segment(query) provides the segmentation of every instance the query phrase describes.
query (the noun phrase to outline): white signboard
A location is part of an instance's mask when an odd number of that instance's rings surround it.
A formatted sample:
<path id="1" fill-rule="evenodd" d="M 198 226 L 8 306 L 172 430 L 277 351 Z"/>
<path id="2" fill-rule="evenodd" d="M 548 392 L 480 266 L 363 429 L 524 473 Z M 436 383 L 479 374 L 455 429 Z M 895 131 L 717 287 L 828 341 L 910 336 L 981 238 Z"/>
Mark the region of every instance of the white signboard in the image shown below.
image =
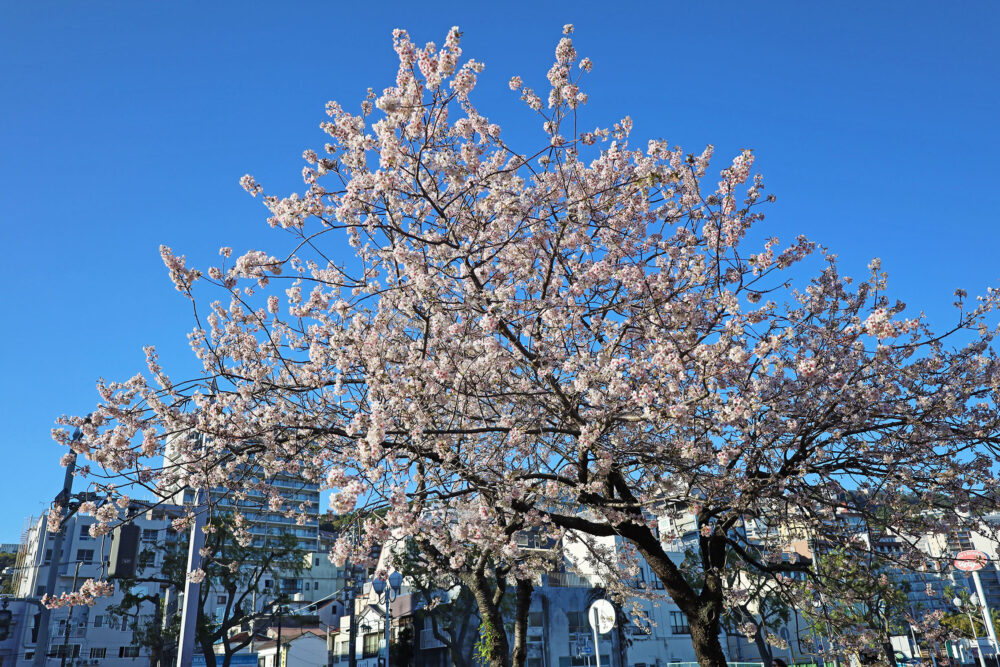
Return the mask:
<path id="1" fill-rule="evenodd" d="M 610 631 L 615 625 L 615 611 L 613 606 L 608 600 L 600 599 L 593 602 L 588 611 L 588 618 L 591 626 L 596 633 L 600 634 L 604 634 Z"/>

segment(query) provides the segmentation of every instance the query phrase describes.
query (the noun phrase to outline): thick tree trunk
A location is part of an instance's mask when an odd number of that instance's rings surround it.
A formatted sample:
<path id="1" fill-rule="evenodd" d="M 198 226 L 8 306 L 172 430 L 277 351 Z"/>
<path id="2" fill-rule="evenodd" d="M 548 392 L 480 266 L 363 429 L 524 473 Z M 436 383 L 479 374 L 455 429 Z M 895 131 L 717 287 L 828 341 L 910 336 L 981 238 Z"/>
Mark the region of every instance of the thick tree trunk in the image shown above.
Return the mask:
<path id="1" fill-rule="evenodd" d="M 723 534 L 700 538 L 705 583 L 701 592 L 696 592 L 678 567 L 665 551 L 659 538 L 644 521 L 626 521 L 612 526 L 596 523 L 574 516 L 549 514 L 554 523 L 559 526 L 597 536 L 619 535 L 632 544 L 664 586 L 670 597 L 687 616 L 697 659 L 701 667 L 726 667 L 726 657 L 719 640 L 720 620 L 723 599 L 721 581 L 718 573 L 725 568 L 726 544 Z M 625 500 L 632 502 L 637 501 L 628 490 L 626 482 L 615 486 Z M 525 505 L 524 510 L 533 509 Z"/>
<path id="2" fill-rule="evenodd" d="M 713 622 L 703 617 L 706 610 L 699 614 L 692 614 L 688 615 L 693 647 L 700 667 L 726 667 L 727 661 L 719 639 L 719 624 L 717 620 Z"/>
<path id="3" fill-rule="evenodd" d="M 502 615 L 499 608 L 499 604 L 494 603 L 493 592 L 484 577 L 473 574 L 462 577 L 473 595 L 478 607 L 481 619 L 480 634 L 480 642 L 484 648 L 486 663 L 489 667 L 510 667 L 510 649 Z"/>
<path id="4" fill-rule="evenodd" d="M 533 589 L 533 582 L 518 578 L 516 586 L 516 597 L 514 627 L 514 640 L 512 660 L 512 667 L 524 667 L 527 655 L 527 635 L 528 619 Z"/>
<path id="5" fill-rule="evenodd" d="M 656 540 L 652 543 L 645 541 L 637 545 L 641 554 L 661 581 L 670 596 L 687 617 L 696 657 L 701 667 L 727 667 L 726 657 L 719 639 L 722 605 L 722 595 L 721 582 L 717 576 L 707 575 L 702 594 L 696 595 Z"/>

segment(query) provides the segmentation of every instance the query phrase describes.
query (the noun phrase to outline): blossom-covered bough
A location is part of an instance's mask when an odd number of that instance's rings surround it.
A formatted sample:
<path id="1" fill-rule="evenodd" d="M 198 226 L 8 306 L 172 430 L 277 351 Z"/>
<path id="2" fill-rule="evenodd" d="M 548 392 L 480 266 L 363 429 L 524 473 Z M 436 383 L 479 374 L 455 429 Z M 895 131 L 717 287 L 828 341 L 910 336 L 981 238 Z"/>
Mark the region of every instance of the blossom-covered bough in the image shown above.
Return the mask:
<path id="1" fill-rule="evenodd" d="M 69 444 L 124 487 L 131 482 L 165 495 L 182 486 L 244 494 L 247 469 L 261 478 L 287 473 L 329 485 L 339 511 L 370 506 L 362 541 L 337 543 L 336 561 L 366 552 L 371 543 L 414 538 L 448 568 L 529 583 L 540 560 L 516 546 L 518 531 L 618 537 L 623 547 L 605 558 L 644 558 L 688 620 L 700 664 L 725 665 L 718 635 L 734 569 L 790 586 L 789 572 L 802 571 L 813 586 L 808 563 L 783 557 L 795 539 L 861 551 L 869 522 L 902 538 L 967 525 L 996 503 L 998 365 L 992 350 L 995 290 L 968 307 L 960 294 L 958 324 L 941 336 L 886 297 L 886 278 L 876 260 L 866 281 L 841 276 L 834 257 L 803 237 L 783 246 L 773 238 L 752 249 L 746 239 L 767 196 L 748 150 L 710 178 L 711 147 L 694 156 L 657 139 L 634 148 L 628 117 L 608 128 L 584 126 L 580 78 L 593 64 L 577 56 L 567 25 L 549 72 L 547 101 L 516 76 L 509 84 L 540 121 L 543 139 L 534 150 L 520 152 L 471 102 L 481 63 L 460 61 L 459 32 L 453 28 L 443 46 L 416 47 L 403 30 L 393 36 L 400 63 L 395 85 L 365 99 L 357 115 L 331 101 L 325 149 L 305 152 L 305 192 L 279 199 L 247 175 L 242 184 L 269 207 L 271 223 L 293 239 L 281 255 L 251 251 L 201 273 L 165 247 L 161 252 L 176 287 L 194 301 L 194 284 L 208 282 L 228 295 L 197 314 L 191 344 L 205 370 L 202 377 L 180 383 L 166 375 L 150 349 L 148 375 L 101 385 L 102 403 L 89 421 L 67 418 L 85 437 Z M 669 557 L 656 517 L 693 512 L 698 526 L 692 572 Z M 500 637 L 491 664 L 508 664 L 506 637 Z M 791 289 L 812 262 L 822 263 L 817 276 Z M 274 492 L 270 508 L 296 513 Z M 611 592 L 626 593 L 625 577 L 608 583 Z M 903 564 L 919 558 L 914 537 Z M 351 260 L 340 255 L 345 239 L 355 251 Z M 158 463 L 168 440 L 173 444 L 166 464 Z"/>

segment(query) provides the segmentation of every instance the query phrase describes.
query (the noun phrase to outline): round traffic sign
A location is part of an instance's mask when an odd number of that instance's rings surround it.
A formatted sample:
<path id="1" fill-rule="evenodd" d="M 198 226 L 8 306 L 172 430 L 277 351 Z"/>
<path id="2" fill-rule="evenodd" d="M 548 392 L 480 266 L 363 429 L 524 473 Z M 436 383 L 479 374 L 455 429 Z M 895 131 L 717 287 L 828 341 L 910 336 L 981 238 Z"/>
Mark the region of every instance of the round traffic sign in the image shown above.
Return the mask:
<path id="1" fill-rule="evenodd" d="M 957 569 L 968 572 L 975 571 L 983 568 L 990 559 L 984 552 L 976 550 L 967 550 L 959 553 L 955 556 L 953 563 Z"/>
<path id="2" fill-rule="evenodd" d="M 600 599 L 593 602 L 588 611 L 588 617 L 591 627 L 599 634 L 604 634 L 610 631 L 615 625 L 615 611 L 613 606 L 608 600 Z"/>

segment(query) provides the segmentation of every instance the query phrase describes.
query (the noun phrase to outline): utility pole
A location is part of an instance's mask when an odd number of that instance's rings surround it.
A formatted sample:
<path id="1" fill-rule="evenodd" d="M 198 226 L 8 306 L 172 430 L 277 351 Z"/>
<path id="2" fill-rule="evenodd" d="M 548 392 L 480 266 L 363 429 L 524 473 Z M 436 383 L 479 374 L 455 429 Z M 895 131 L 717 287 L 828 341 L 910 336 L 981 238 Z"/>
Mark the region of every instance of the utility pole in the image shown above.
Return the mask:
<path id="1" fill-rule="evenodd" d="M 277 659 L 276 667 L 282 667 L 283 663 L 281 653 L 282 649 L 281 645 L 282 627 L 282 611 L 281 596 L 279 593 L 278 604 L 278 625 L 277 632 L 276 655 L 276 661 Z"/>
<path id="2" fill-rule="evenodd" d="M 184 597 L 177 660 L 177 667 L 188 667 L 192 664 L 200 601 L 200 594 L 201 582 L 195 582 L 188 576 L 185 583 Z M 188 562 L 188 572 L 200 568 L 202 560 L 200 552 L 204 545 L 205 537 L 204 529 L 206 521 L 204 504 L 206 500 L 204 491 L 197 490 L 195 501 L 195 520 L 190 532 Z"/>
<path id="3" fill-rule="evenodd" d="M 61 653 L 61 667 L 66 667 L 72 617 L 73 613 L 73 607 L 69 605 L 64 634 L 64 641 Z M 75 571 L 73 579 L 72 590 L 76 590 L 81 563 L 79 560 L 76 564 Z"/>
<path id="4" fill-rule="evenodd" d="M 33 667 L 44 667 L 47 659 L 49 636 L 49 624 L 51 620 L 51 610 L 42 604 L 39 616 L 39 626 L 34 657 L 32 663 Z M 45 593 L 54 596 L 57 583 L 59 565 L 62 559 L 62 550 L 66 532 L 65 521 L 57 533 L 53 542 L 51 559 L 48 566 Z M 72 487 L 75 468 L 75 456 L 66 467 L 63 489 L 55 499 L 58 504 L 68 506 L 72 493 Z M 83 435 L 77 430 L 72 437 L 75 441 Z M 44 563 L 44 551 L 42 555 Z M 41 535 L 39 541 L 41 546 Z"/>

